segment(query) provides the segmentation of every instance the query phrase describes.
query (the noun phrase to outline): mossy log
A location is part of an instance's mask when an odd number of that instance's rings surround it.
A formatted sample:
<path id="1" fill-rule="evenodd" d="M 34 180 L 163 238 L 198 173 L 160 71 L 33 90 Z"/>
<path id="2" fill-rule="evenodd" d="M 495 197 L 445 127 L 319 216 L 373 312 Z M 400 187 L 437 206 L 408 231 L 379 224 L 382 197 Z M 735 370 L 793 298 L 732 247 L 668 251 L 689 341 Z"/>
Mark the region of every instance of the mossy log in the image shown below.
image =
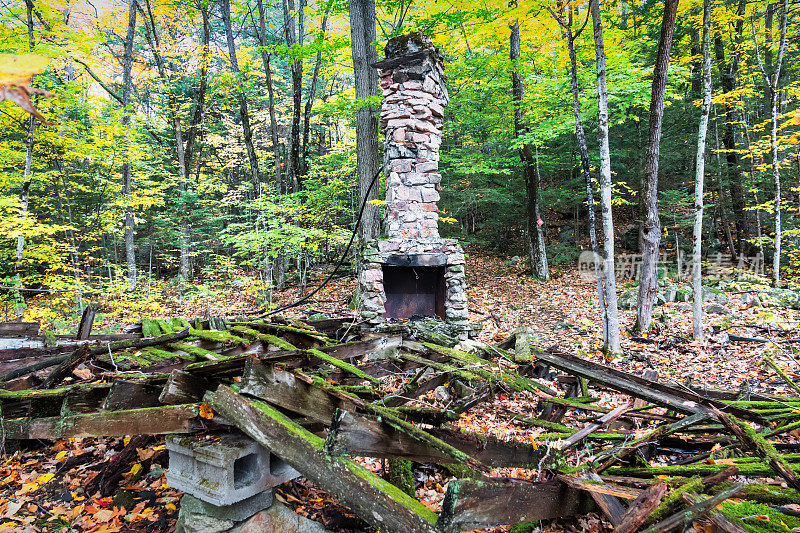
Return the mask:
<path id="1" fill-rule="evenodd" d="M 558 481 L 535 483 L 517 480 L 479 480 L 457 479 L 449 483 L 437 525 L 441 531 L 456 532 L 538 520 L 567 517 L 588 512 L 591 508 L 591 500 L 585 492 L 571 488 Z"/>
<path id="2" fill-rule="evenodd" d="M 367 374 L 362 370 L 357 367 L 337 358 L 331 356 L 315 349 L 310 349 L 307 353 L 319 359 L 359 378 L 367 381 L 371 384 L 376 387 L 380 385 L 380 380 Z"/>
<path id="3" fill-rule="evenodd" d="M 724 413 L 715 409 L 714 414 L 742 443 L 749 450 L 768 462 L 775 472 L 785 479 L 790 486 L 800 491 L 800 479 L 796 473 L 788 467 L 772 443 L 766 440 L 763 436 L 758 434 L 753 428 L 737 419 L 733 415 Z"/>
<path id="4" fill-rule="evenodd" d="M 664 520 L 645 530 L 645 533 L 665 533 L 682 526 L 688 526 L 696 518 L 719 505 L 726 500 L 735 496 L 740 492 L 745 484 L 737 484 L 712 497 L 695 504 L 685 510 L 672 515 Z"/>
<path id="5" fill-rule="evenodd" d="M 241 430 L 340 501 L 356 514 L 379 530 L 389 533 L 425 532 L 438 533 L 435 524 L 437 518 L 436 514 L 394 486 L 346 457 L 330 457 L 323 451 L 324 441 L 296 424 L 279 412 L 265 403 L 255 400 L 249 401 L 235 393 L 229 387 L 221 386 L 218 391 L 206 393 L 205 401 L 213 410 L 233 423 Z"/>

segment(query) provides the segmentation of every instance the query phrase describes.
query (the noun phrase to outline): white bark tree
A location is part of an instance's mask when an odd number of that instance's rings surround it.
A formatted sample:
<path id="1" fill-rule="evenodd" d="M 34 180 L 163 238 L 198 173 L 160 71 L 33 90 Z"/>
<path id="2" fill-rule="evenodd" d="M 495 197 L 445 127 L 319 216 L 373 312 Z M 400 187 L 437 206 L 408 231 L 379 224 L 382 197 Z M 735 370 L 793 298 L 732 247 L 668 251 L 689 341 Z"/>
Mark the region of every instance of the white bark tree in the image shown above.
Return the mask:
<path id="1" fill-rule="evenodd" d="M 773 266 L 773 275 L 775 287 L 780 287 L 781 225 L 781 192 L 779 158 L 777 134 L 778 118 L 778 106 L 780 97 L 779 82 L 786 48 L 788 17 L 788 0 L 783 0 L 781 4 L 781 35 L 778 55 L 771 75 L 767 70 L 770 64 L 765 65 L 761 58 L 759 50 L 758 38 L 753 27 L 753 34 L 756 56 L 760 70 L 767 86 L 769 97 L 771 124 L 770 136 L 771 142 L 771 161 L 773 177 L 775 188 L 774 205 L 775 227 Z M 766 51 L 771 43 L 765 43 Z"/>
<path id="2" fill-rule="evenodd" d="M 702 228 L 704 205 L 703 197 L 704 191 L 704 182 L 706 139 L 710 112 L 712 91 L 711 68 L 710 35 L 711 8 L 710 0 L 704 0 L 702 47 L 703 63 L 703 101 L 699 126 L 696 163 L 695 188 L 695 216 L 693 232 L 694 243 L 693 248 L 693 269 L 692 273 L 693 293 L 693 337 L 697 340 L 703 340 L 703 307 L 701 265 Z"/>
<path id="3" fill-rule="evenodd" d="M 603 233 L 603 266 L 605 313 L 607 325 L 605 343 L 605 350 L 613 354 L 621 353 L 619 330 L 619 318 L 615 280 L 614 241 L 614 231 L 612 211 L 611 170 L 607 92 L 607 81 L 600 0 L 593 0 L 590 4 L 595 46 L 598 93 L 598 136 L 600 151 L 600 190 Z"/>

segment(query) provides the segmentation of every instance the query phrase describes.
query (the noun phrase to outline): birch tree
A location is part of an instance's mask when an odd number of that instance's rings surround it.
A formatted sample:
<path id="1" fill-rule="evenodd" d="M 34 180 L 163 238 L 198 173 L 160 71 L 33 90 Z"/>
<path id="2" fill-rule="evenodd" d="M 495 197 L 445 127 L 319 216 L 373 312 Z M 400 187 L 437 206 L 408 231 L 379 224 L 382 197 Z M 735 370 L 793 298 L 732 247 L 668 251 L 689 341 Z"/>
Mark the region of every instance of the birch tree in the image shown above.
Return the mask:
<path id="1" fill-rule="evenodd" d="M 600 257 L 596 234 L 596 228 L 593 193 L 588 148 L 586 141 L 579 98 L 579 91 L 577 79 L 577 58 L 574 41 L 579 37 L 589 20 L 589 13 L 587 12 L 585 21 L 577 31 L 573 32 L 573 15 L 574 9 L 571 4 L 566 7 L 566 20 L 563 16 L 564 5 L 561 6 L 562 15 L 560 16 L 549 8 L 550 13 L 563 28 L 567 41 L 570 64 L 570 74 L 572 93 L 573 113 L 581 163 L 582 174 L 584 178 L 587 202 L 589 232 L 591 248 L 595 258 L 594 265 L 594 270 L 597 282 L 598 301 L 601 313 L 604 339 L 608 339 L 608 327 L 604 291 L 603 271 L 598 261 Z"/>
<path id="2" fill-rule="evenodd" d="M 701 112 L 698 135 L 695 180 L 695 216 L 693 232 L 693 268 L 692 273 L 693 295 L 693 336 L 695 340 L 703 340 L 703 308 L 701 264 L 702 227 L 704 207 L 703 201 L 706 139 L 711 103 L 712 90 L 710 38 L 711 10 L 710 0 L 704 0 L 702 45 L 703 65 L 702 69 L 703 81 L 703 101 Z"/>
<path id="3" fill-rule="evenodd" d="M 637 301 L 637 313 L 636 330 L 645 331 L 649 329 L 652 316 L 652 311 L 657 290 L 657 267 L 661 234 L 661 225 L 659 220 L 657 207 L 658 193 L 658 174 L 661 134 L 665 91 L 677 9 L 679 0 L 665 0 L 663 17 L 652 85 L 650 108 L 648 149 L 645 160 L 645 192 L 644 205 L 646 210 L 641 234 L 642 252 L 641 276 Z"/>
<path id="4" fill-rule="evenodd" d="M 783 61 L 786 48 L 788 17 L 788 0 L 784 0 L 781 4 L 781 34 L 778 54 L 772 74 L 768 73 L 769 61 L 766 68 L 761 58 L 757 35 L 753 27 L 753 35 L 755 46 L 755 52 L 759 67 L 766 84 L 769 97 L 771 123 L 770 138 L 770 147 L 772 171 L 775 189 L 774 204 L 775 230 L 774 243 L 773 270 L 774 286 L 780 287 L 781 225 L 781 188 L 777 133 L 778 125 L 778 107 L 780 95 L 779 84 Z M 765 42 L 765 52 L 770 49 L 770 42 Z"/>
<path id="5" fill-rule="evenodd" d="M 620 354 L 619 321 L 615 276 L 615 258 L 614 229 L 612 211 L 611 168 L 609 134 L 609 122 L 606 69 L 601 6 L 599 0 L 590 2 L 595 47 L 598 96 L 598 136 L 600 152 L 600 190 L 603 233 L 603 269 L 605 312 L 607 327 L 607 333 L 605 339 L 605 350 L 613 354 Z"/>

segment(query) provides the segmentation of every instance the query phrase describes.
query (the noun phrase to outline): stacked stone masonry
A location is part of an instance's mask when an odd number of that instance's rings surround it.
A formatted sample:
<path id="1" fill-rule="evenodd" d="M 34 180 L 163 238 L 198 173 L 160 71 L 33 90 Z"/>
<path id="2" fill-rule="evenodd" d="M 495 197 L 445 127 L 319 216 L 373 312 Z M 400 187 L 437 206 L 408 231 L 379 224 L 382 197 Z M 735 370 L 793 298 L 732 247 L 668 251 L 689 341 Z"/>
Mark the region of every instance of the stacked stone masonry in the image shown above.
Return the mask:
<path id="1" fill-rule="evenodd" d="M 396 258 L 406 258 L 405 263 L 420 267 L 445 267 L 445 321 L 466 331 L 469 327 L 463 251 L 455 239 L 441 239 L 438 229 L 438 205 L 441 177 L 438 172 L 439 150 L 441 144 L 444 109 L 448 101 L 442 57 L 428 36 L 411 34 L 390 39 L 386 47 L 386 60 L 380 64 L 383 93 L 381 124 L 385 136 L 386 202 L 385 230 L 388 238 L 365 243 L 362 252 L 362 268 L 359 280 L 361 299 L 361 316 L 368 324 L 377 325 L 384 321 L 386 299 L 382 267 L 386 264 L 395 264 Z"/>

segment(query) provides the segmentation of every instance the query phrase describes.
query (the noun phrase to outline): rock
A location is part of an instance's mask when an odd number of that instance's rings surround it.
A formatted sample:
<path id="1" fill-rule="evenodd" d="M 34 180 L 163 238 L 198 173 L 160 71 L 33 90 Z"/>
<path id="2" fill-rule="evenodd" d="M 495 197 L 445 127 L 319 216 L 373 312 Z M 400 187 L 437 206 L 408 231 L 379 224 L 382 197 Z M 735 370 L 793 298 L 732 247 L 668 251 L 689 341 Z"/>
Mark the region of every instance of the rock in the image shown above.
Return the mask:
<path id="1" fill-rule="evenodd" d="M 187 532 L 192 531 L 195 526 L 194 520 L 199 517 L 209 519 L 205 522 L 213 525 L 213 520 L 218 520 L 221 524 L 231 522 L 225 529 L 232 527 L 233 523 L 244 520 L 269 507 L 273 504 L 274 496 L 274 491 L 270 489 L 231 505 L 217 506 L 194 497 L 189 494 L 184 494 L 180 502 L 179 521 L 182 514 L 188 518 L 184 522 L 184 527 Z"/>
<path id="2" fill-rule="evenodd" d="M 512 257 L 509 262 L 509 265 L 513 266 L 519 264 L 521 260 L 521 258 L 520 257 L 515 255 L 515 256 Z"/>
<path id="3" fill-rule="evenodd" d="M 681 302 L 676 305 L 676 309 L 680 310 L 681 311 L 691 311 L 692 309 L 692 304 Z"/>
<path id="4" fill-rule="evenodd" d="M 705 312 L 708 314 L 723 315 L 725 316 L 734 314 L 731 310 L 723 305 L 718 303 L 711 303 L 705 306 Z"/>
<path id="5" fill-rule="evenodd" d="M 451 394 L 445 386 L 439 386 L 434 389 L 434 398 L 442 402 L 449 402 L 452 398 Z"/>
<path id="6" fill-rule="evenodd" d="M 277 501 L 269 508 L 263 510 L 241 524 L 231 529 L 228 533 L 251 533 L 282 532 L 305 533 L 323 533 L 327 531 L 323 525 L 319 523 L 299 515 L 283 504 Z"/>
<path id="7" fill-rule="evenodd" d="M 762 307 L 760 299 L 755 295 L 748 293 L 744 293 L 740 295 L 740 302 L 743 306 L 748 307 Z"/>

